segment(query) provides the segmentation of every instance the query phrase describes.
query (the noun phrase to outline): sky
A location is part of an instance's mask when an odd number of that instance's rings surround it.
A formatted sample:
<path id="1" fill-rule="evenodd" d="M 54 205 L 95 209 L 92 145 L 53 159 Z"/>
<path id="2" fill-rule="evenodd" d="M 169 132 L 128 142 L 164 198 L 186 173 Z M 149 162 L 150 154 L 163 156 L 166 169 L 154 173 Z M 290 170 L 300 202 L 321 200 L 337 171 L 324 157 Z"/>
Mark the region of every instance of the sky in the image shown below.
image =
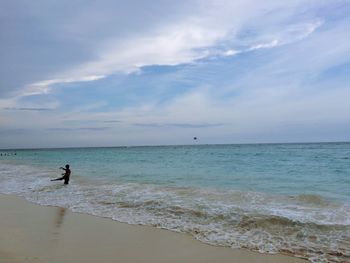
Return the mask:
<path id="1" fill-rule="evenodd" d="M 350 141 L 350 0 L 264 0 L 189 0 L 185 1 L 155 0 L 151 1 L 135 0 L 122 1 L 114 0 L 51 0 L 1 0 L 0 8 L 0 148 L 78 147 L 195 144 L 305 142 Z"/>

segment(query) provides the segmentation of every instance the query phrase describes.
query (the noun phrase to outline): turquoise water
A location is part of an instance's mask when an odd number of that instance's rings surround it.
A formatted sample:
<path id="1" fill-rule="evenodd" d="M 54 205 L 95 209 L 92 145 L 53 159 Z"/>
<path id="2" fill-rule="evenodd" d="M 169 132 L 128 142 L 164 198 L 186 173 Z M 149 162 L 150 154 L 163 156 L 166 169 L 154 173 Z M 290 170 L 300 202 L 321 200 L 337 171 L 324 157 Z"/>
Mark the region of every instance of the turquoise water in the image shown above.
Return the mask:
<path id="1" fill-rule="evenodd" d="M 112 218 L 116 220 L 133 224 L 145 224 L 191 234 L 201 241 L 215 245 L 242 247 L 268 253 L 284 252 L 307 258 L 314 262 L 350 262 L 350 143 L 314 143 L 312 144 L 275 144 L 219 145 L 95 148 L 30 150 L 7 151 L 8 155 L 0 157 L 0 192 L 17 194 L 40 204 L 64 206 L 72 210 Z M 59 168 L 67 163 L 71 165 L 72 173 L 71 182 L 68 187 L 63 187 L 61 182 L 50 182 L 49 178 L 59 177 Z"/>

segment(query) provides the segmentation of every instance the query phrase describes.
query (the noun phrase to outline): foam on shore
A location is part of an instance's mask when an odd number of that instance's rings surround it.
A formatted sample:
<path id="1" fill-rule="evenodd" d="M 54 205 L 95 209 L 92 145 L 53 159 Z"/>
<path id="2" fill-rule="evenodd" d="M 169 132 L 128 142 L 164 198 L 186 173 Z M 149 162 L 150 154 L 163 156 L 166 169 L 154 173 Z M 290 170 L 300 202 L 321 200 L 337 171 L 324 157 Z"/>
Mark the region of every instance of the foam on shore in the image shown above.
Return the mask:
<path id="1" fill-rule="evenodd" d="M 301 263 L 306 261 L 292 257 L 280 255 L 268 255 L 257 253 L 242 249 L 232 249 L 207 245 L 197 241 L 187 235 L 175 233 L 145 226 L 133 226 L 116 222 L 108 219 L 91 216 L 84 214 L 73 213 L 66 209 L 58 207 L 45 207 L 31 204 L 17 197 L 6 195 L 0 195 L 0 263 L 9 263 L 31 262 L 40 263 L 59 263 L 63 262 L 70 263 L 82 262 L 89 263 L 101 262 L 146 263 L 177 263 L 181 262 L 202 263 L 210 263 L 214 262 L 229 263 Z"/>

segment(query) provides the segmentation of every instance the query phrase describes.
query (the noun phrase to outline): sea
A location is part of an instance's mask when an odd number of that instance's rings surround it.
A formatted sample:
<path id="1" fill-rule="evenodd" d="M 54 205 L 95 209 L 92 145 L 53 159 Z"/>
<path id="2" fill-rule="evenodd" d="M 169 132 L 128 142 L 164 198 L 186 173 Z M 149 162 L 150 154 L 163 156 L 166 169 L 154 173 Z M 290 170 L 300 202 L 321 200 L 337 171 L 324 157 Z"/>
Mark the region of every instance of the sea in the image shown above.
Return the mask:
<path id="1" fill-rule="evenodd" d="M 0 150 L 0 193 L 17 195 L 37 204 L 64 207 L 76 212 L 89 214 L 131 224 L 146 225 L 189 234 L 200 241 L 213 245 L 247 249 L 264 253 L 281 253 L 308 259 L 312 262 L 350 262 L 350 143 L 297 143 L 289 144 L 198 145 L 89 148 L 10 150 Z M 49 181 L 60 176 L 62 172 L 59 167 L 70 164 L 72 171 L 70 185 L 64 185 L 62 181 Z"/>

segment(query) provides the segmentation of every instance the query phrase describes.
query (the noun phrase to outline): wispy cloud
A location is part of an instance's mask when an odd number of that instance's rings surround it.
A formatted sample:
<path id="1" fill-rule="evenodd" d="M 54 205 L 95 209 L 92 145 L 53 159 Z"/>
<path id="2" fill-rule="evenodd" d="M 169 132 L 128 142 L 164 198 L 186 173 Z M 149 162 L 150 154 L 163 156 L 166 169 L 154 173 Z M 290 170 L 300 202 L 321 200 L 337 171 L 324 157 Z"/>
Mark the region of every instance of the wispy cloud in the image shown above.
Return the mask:
<path id="1" fill-rule="evenodd" d="M 217 123 L 210 124 L 206 123 L 198 124 L 180 123 L 167 123 L 163 124 L 157 123 L 137 123 L 132 125 L 137 126 L 155 128 L 168 127 L 187 128 L 207 128 L 223 126 L 225 124 Z"/>
<path id="2" fill-rule="evenodd" d="M 295 24 L 286 24 L 287 19 L 295 14 L 289 12 L 306 1 L 299 0 L 292 4 L 281 5 L 278 1 L 269 1 L 260 4 L 255 1 L 219 1 L 214 3 L 213 1 L 190 2 L 189 6 L 198 11 L 194 13 L 179 13 L 173 18 L 168 21 L 164 19 L 160 24 L 144 24 L 144 33 L 131 33 L 122 38 L 118 36 L 118 31 L 108 37 L 96 42 L 96 47 L 93 51 L 93 59 L 78 61 L 74 67 L 69 66 L 65 69 L 49 74 L 53 77 L 38 81 L 25 86 L 18 95 L 25 96 L 49 93 L 52 86 L 59 84 L 68 84 L 74 82 L 96 81 L 109 75 L 121 72 L 127 73 L 134 72 L 145 66 L 152 65 L 177 65 L 185 63 L 192 63 L 197 60 L 212 56 L 228 56 L 263 48 L 270 48 L 282 45 L 305 38 L 321 25 L 320 21 Z M 252 26 L 261 31 L 256 39 L 250 39 L 250 45 L 242 49 L 239 45 L 241 40 L 237 34 L 246 23 L 255 17 L 261 20 L 278 13 L 273 24 L 282 23 L 286 25 L 277 29 L 268 24 L 264 24 L 271 31 L 261 30 L 258 23 Z M 97 14 L 95 13 L 88 16 L 85 12 L 77 21 L 84 31 L 86 25 L 90 24 L 87 20 Z M 103 9 L 106 15 L 105 20 L 111 20 L 109 9 Z M 72 29 L 66 28 L 68 34 Z M 107 6 L 113 4 L 108 1 Z M 287 16 L 283 17 L 281 13 Z"/>
<path id="3" fill-rule="evenodd" d="M 56 79 L 46 80 L 30 84 L 30 85 L 25 86 L 25 87 L 18 95 L 19 97 L 30 96 L 35 95 L 46 94 L 50 92 L 52 86 L 56 84 L 64 84 L 76 82 L 84 82 L 93 81 L 104 78 L 106 76 L 102 75 L 90 75 L 88 76 L 82 76 L 75 78 L 66 78 Z"/>
<path id="4" fill-rule="evenodd" d="M 123 121 L 115 120 L 97 120 L 87 119 L 83 119 L 77 120 L 79 119 L 74 119 L 72 120 L 64 120 L 63 123 L 68 124 L 74 124 L 91 123 L 95 124 L 98 123 L 102 123 L 119 124 Z"/>
<path id="5" fill-rule="evenodd" d="M 102 120 L 98 122 L 107 123 L 119 123 L 122 121 L 114 120 Z"/>
<path id="6" fill-rule="evenodd" d="M 103 131 L 113 128 L 111 127 L 78 127 L 68 128 L 64 128 L 58 127 L 60 128 L 49 128 L 46 130 L 51 131 L 57 131 L 61 132 L 74 131 Z"/>
<path id="7" fill-rule="evenodd" d="M 34 131 L 32 129 L 18 128 L 12 128 L 8 129 L 0 129 L 0 134 L 4 136 L 13 135 L 22 135 L 29 134 Z"/>
<path id="8" fill-rule="evenodd" d="M 14 108 L 8 107 L 4 107 L 6 108 L 2 108 L 5 110 L 14 111 L 49 111 L 53 109 L 50 108 L 31 108 L 21 107 L 17 108 L 13 107 Z"/>
<path id="9" fill-rule="evenodd" d="M 320 20 L 316 20 L 318 21 L 308 23 L 298 24 L 294 24 L 286 26 L 283 31 L 271 33 L 270 32 L 270 36 L 265 36 L 272 39 L 263 43 L 255 44 L 248 48 L 247 51 L 250 51 L 265 48 L 271 48 L 292 43 L 303 39 L 307 37 L 324 23 Z"/>
<path id="10" fill-rule="evenodd" d="M 223 50 L 218 50 L 217 47 L 224 43 L 228 44 L 227 39 L 231 37 L 233 29 L 229 28 L 222 30 L 206 28 L 202 25 L 192 25 L 186 22 L 182 24 L 173 25 L 151 36 L 140 36 L 125 40 L 119 40 L 114 43 L 108 43 L 99 55 L 97 60 L 82 64 L 81 66 L 62 74 L 62 78 L 43 81 L 29 85 L 20 95 L 25 96 L 50 92 L 50 87 L 57 84 L 76 82 L 94 81 L 103 78 L 107 75 L 114 74 L 119 72 L 130 73 L 137 71 L 143 67 L 151 65 L 177 65 L 187 63 L 192 63 L 197 60 L 212 56 L 233 56 L 243 52 L 247 52 L 264 48 L 271 48 L 302 40 L 323 24 L 320 20 L 313 23 L 309 23 L 287 26 L 287 28 L 280 28 L 281 32 L 276 32 L 271 36 L 272 40 L 264 43 L 253 43 L 259 41 L 259 39 L 251 40 L 251 46 L 240 50 L 235 48 L 235 42 L 229 44 L 232 46 L 227 47 Z"/>

